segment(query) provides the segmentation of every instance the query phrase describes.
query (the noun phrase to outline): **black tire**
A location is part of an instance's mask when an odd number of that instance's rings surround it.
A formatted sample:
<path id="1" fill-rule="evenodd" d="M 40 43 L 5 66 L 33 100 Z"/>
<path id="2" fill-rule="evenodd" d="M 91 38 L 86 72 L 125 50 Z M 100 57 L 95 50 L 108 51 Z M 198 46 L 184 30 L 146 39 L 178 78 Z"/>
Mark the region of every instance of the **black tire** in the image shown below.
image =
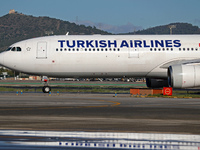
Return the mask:
<path id="1" fill-rule="evenodd" d="M 51 91 L 51 87 L 47 86 L 45 86 L 42 88 L 44 94 L 45 93 L 49 93 Z"/>

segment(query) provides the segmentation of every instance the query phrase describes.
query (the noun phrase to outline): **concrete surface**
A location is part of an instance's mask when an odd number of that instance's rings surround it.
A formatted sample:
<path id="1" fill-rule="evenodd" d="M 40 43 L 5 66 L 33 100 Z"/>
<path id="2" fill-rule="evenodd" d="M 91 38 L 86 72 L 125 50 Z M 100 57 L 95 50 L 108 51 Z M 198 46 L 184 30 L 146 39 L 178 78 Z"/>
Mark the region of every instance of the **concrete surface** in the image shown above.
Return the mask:
<path id="1" fill-rule="evenodd" d="M 41 130 L 64 131 L 74 131 L 119 132 L 130 132 L 135 133 L 139 132 L 150 133 L 165 133 L 200 134 L 200 99 L 181 99 L 159 98 L 136 98 L 123 94 L 122 95 L 118 94 L 115 98 L 113 94 L 62 94 L 58 96 L 54 92 L 50 97 L 48 94 L 38 93 L 32 94 L 29 93 L 20 95 L 12 94 L 0 94 L 0 129 L 9 129 L 32 130 Z"/>

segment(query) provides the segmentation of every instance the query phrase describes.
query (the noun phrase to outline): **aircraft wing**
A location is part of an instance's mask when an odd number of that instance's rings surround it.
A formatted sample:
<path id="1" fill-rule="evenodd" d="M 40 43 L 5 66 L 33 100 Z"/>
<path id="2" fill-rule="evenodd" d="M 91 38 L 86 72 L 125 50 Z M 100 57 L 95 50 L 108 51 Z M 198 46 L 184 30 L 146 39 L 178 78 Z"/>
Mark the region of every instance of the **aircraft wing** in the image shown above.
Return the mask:
<path id="1" fill-rule="evenodd" d="M 200 65 L 200 59 L 194 59 L 190 60 L 186 59 L 180 59 L 182 60 L 178 59 L 180 60 L 174 60 L 166 63 L 160 66 L 160 68 L 165 69 L 166 69 L 170 66 L 175 65 L 182 65 L 180 64 L 184 65 L 187 64 Z"/>

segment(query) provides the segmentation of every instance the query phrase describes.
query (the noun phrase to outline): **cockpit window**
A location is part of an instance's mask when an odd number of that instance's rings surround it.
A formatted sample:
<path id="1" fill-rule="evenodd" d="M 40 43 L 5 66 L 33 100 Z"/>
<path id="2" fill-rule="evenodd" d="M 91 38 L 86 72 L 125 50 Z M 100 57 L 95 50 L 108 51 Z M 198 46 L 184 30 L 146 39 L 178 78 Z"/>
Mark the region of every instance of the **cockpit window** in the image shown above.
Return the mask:
<path id="1" fill-rule="evenodd" d="M 21 48 L 20 47 L 16 47 L 17 51 L 21 51 Z"/>
<path id="2" fill-rule="evenodd" d="M 5 51 L 10 51 L 12 47 L 10 47 Z"/>
<path id="3" fill-rule="evenodd" d="M 21 48 L 19 47 L 13 47 L 12 46 L 11 51 L 15 51 L 20 52 L 21 50 Z"/>
<path id="4" fill-rule="evenodd" d="M 12 47 L 11 51 L 15 51 L 15 47 Z"/>
<path id="5" fill-rule="evenodd" d="M 14 51 L 21 52 L 23 50 L 19 47 L 10 47 L 5 51 L 11 51 L 9 50 Z"/>

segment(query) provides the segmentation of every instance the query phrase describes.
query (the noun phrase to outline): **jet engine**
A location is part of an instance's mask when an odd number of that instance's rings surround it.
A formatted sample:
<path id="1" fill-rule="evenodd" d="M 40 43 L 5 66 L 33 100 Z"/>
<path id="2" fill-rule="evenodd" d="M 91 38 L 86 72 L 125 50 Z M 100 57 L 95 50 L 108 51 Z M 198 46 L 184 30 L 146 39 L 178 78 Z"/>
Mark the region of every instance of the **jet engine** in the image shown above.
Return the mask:
<path id="1" fill-rule="evenodd" d="M 173 65 L 168 68 L 168 81 L 170 86 L 174 88 L 185 88 L 196 87 L 200 86 L 200 66 L 198 65 Z"/>
<path id="2" fill-rule="evenodd" d="M 167 79 L 156 79 L 146 78 L 146 83 L 147 87 L 152 88 L 157 88 L 168 87 L 169 86 L 168 83 Z"/>

